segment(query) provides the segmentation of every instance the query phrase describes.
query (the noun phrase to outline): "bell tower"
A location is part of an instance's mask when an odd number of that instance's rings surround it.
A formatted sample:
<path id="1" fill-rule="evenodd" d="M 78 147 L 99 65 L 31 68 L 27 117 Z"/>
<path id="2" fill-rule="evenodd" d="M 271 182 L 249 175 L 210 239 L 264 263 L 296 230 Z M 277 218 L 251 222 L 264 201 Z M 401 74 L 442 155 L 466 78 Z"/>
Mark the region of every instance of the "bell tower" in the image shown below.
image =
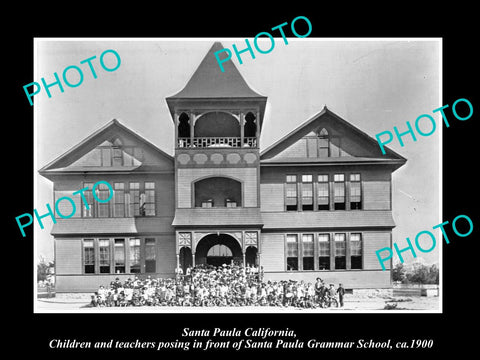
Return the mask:
<path id="1" fill-rule="evenodd" d="M 224 48 L 219 42 L 215 42 L 210 49 L 184 88 L 176 94 L 166 99 L 175 127 L 175 145 L 176 211 L 173 225 L 177 231 L 177 263 L 183 266 L 183 260 L 179 259 L 182 248 L 187 247 L 192 251 L 192 263 L 195 263 L 196 244 L 209 234 L 226 234 L 236 239 L 242 250 L 245 263 L 246 238 L 254 239 L 252 246 L 258 247 L 261 223 L 259 185 L 260 167 L 259 142 L 267 98 L 252 90 L 231 61 L 224 63 L 224 73 L 218 66 L 214 53 Z M 197 257 L 196 261 L 206 261 Z"/>

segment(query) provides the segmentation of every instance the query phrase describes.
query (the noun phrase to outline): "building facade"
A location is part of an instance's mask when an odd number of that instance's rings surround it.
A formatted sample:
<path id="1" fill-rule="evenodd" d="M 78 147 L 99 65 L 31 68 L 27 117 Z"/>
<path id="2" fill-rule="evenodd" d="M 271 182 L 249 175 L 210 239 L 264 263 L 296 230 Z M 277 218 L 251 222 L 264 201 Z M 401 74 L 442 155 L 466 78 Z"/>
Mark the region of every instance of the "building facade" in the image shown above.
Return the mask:
<path id="1" fill-rule="evenodd" d="M 183 90 L 166 99 L 175 129 L 175 148 L 172 157 L 114 119 L 67 152 L 41 169 L 40 174 L 53 182 L 54 202 L 65 195 L 75 199 L 77 211 L 69 220 L 58 216 L 51 233 L 55 244 L 56 286 L 57 292 L 90 292 L 117 277 L 124 279 L 135 276 L 173 277 L 176 268 L 206 264 L 236 263 L 263 267 L 265 280 L 292 279 L 312 281 L 318 276 L 328 282 L 343 283 L 346 288 L 387 288 L 391 286 L 390 271 L 383 271 L 375 254 L 375 250 L 392 245 L 392 173 L 407 161 L 389 148 L 383 156 L 376 141 L 325 107 L 297 128 L 269 147 L 261 150 L 260 138 L 267 99 L 250 88 L 232 62 L 224 63 L 225 72 L 220 72 L 214 54 L 223 46 L 215 42 Z M 71 203 L 61 202 L 57 210 L 64 214 L 72 213 Z M 84 199 L 71 193 L 87 187 Z M 114 193 L 104 183 L 92 188 L 99 181 L 108 181 Z"/>

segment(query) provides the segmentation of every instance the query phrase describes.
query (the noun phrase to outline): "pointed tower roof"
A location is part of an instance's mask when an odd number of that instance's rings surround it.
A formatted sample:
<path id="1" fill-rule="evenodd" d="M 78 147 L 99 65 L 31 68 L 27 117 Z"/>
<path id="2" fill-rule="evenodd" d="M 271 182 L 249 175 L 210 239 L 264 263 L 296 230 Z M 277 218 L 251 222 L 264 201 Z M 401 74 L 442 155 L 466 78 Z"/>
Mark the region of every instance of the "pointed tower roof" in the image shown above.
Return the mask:
<path id="1" fill-rule="evenodd" d="M 251 89 L 242 76 L 232 61 L 223 62 L 224 72 L 221 71 L 214 53 L 225 48 L 220 42 L 215 42 L 210 49 L 186 85 L 181 91 L 166 99 L 182 99 L 219 98 L 266 98 Z M 221 55 L 226 57 L 226 54 Z"/>

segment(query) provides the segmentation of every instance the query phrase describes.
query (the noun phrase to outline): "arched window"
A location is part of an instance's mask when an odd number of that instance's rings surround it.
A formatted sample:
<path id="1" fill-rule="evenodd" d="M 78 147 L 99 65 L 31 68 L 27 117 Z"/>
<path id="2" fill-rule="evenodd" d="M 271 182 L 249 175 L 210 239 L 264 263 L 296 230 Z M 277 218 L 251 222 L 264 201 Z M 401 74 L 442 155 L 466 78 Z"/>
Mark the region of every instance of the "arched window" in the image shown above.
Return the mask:
<path id="1" fill-rule="evenodd" d="M 330 139 L 328 131 L 324 128 L 323 128 L 317 133 L 318 139 L 318 156 L 321 157 L 329 157 L 330 155 Z"/>
<path id="2" fill-rule="evenodd" d="M 195 201 L 195 207 L 238 207 L 242 206 L 241 182 L 225 177 L 210 177 L 198 181 L 194 183 Z"/>
<path id="3" fill-rule="evenodd" d="M 232 257 L 233 255 L 231 249 L 225 245 L 221 244 L 218 244 L 213 246 L 208 250 L 207 257 Z"/>
<path id="4" fill-rule="evenodd" d="M 197 119 L 195 123 L 194 130 L 195 137 L 240 137 L 240 126 L 238 120 L 234 116 L 229 113 L 218 111 L 214 112 L 208 112 L 202 115 Z"/>
<path id="5" fill-rule="evenodd" d="M 255 116 L 252 112 L 248 112 L 245 117 L 244 134 L 245 137 L 255 137 L 256 135 L 256 128 L 257 126 L 255 122 L 256 118 Z"/>
<path id="6" fill-rule="evenodd" d="M 182 113 L 179 117 L 178 130 L 178 138 L 189 138 L 190 136 L 190 130 L 189 117 L 186 113 Z"/>

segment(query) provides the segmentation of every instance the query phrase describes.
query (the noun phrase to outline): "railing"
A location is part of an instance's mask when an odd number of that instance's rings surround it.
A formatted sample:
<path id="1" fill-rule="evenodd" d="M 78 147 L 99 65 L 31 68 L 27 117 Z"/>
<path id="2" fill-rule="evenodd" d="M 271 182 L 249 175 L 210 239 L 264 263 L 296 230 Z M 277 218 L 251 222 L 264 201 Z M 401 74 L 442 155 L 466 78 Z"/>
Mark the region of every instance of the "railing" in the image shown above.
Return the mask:
<path id="1" fill-rule="evenodd" d="M 256 137 L 244 137 L 242 145 L 242 137 L 199 137 L 189 138 L 181 137 L 183 138 L 178 138 L 177 145 L 178 148 L 190 148 L 194 147 L 196 148 L 219 147 L 257 147 L 257 141 Z"/>

